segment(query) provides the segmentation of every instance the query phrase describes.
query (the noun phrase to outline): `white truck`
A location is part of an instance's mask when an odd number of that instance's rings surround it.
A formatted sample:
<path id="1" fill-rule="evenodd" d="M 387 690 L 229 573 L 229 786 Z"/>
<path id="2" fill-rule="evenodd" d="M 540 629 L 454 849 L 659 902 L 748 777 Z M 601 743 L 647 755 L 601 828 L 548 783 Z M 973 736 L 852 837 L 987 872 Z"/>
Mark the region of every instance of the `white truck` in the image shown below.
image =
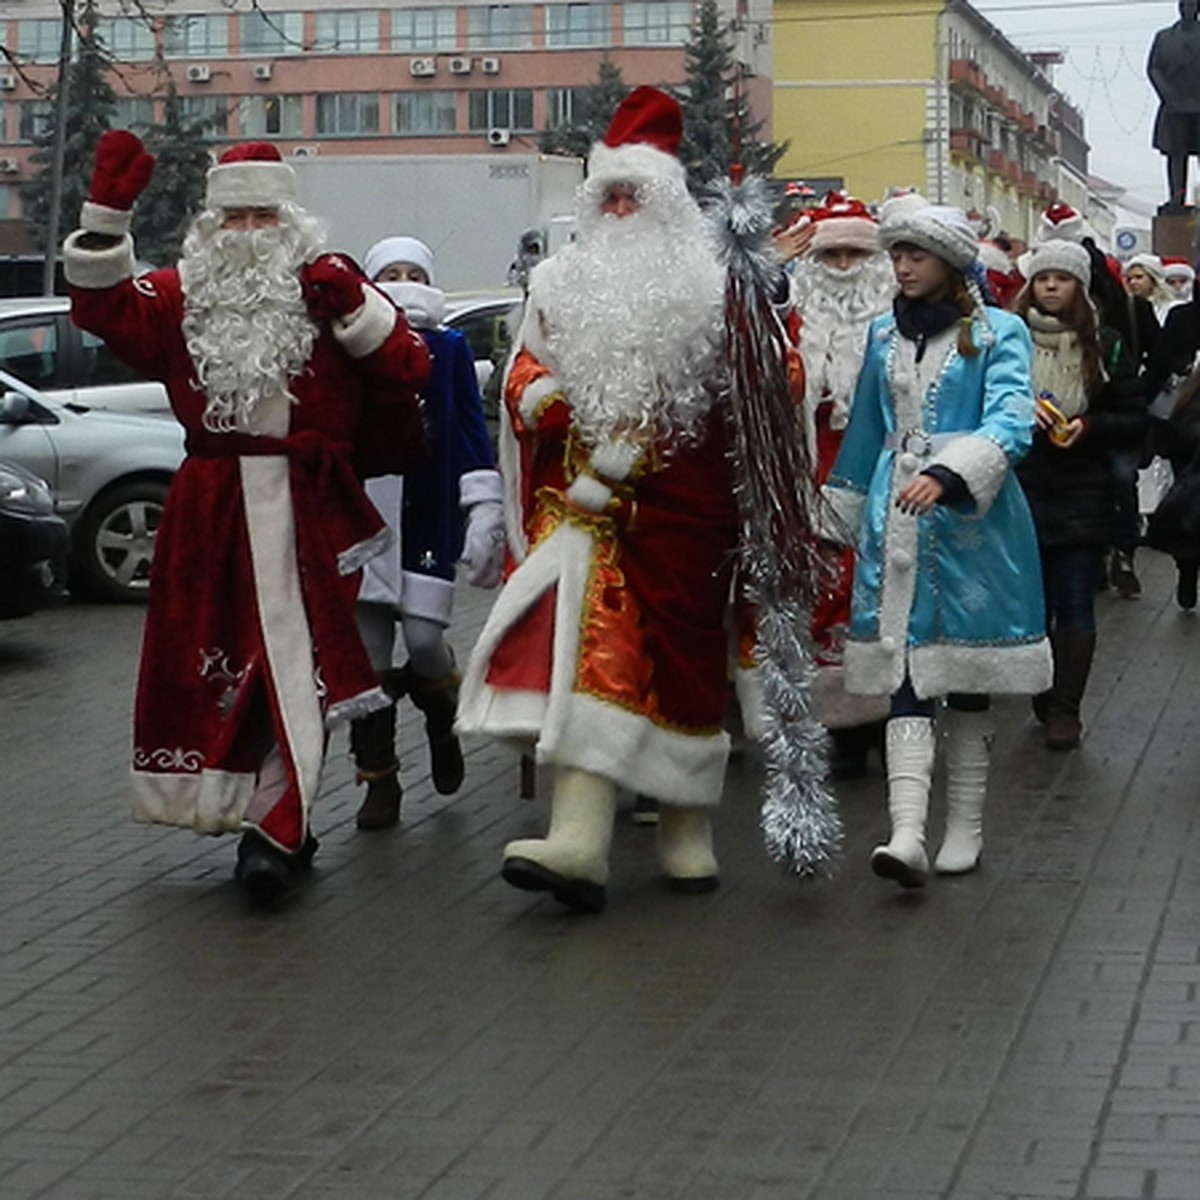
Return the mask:
<path id="1" fill-rule="evenodd" d="M 532 228 L 541 232 L 546 254 L 552 253 L 572 237 L 575 190 L 583 178 L 583 162 L 578 158 L 504 152 L 459 155 L 311 155 L 292 158 L 301 205 L 330 225 L 330 248 L 345 251 L 361 262 L 367 248 L 382 238 L 400 234 L 419 237 L 435 252 L 438 286 L 447 291 L 503 288 L 521 235 Z"/>

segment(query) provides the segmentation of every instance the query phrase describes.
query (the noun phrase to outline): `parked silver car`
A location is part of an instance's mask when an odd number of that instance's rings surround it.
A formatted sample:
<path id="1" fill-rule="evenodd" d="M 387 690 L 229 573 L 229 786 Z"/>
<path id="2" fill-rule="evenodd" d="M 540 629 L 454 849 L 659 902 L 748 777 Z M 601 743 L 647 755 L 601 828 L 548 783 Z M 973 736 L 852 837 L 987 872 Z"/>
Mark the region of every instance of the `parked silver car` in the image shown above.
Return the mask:
<path id="1" fill-rule="evenodd" d="M 55 493 L 57 511 L 68 523 L 71 539 L 69 585 L 73 593 L 106 600 L 127 601 L 145 599 L 154 542 L 168 486 L 184 457 L 183 430 L 171 414 L 115 412 L 64 401 L 30 385 L 10 372 L 0 368 L 0 457 L 21 465 L 47 481 Z"/>

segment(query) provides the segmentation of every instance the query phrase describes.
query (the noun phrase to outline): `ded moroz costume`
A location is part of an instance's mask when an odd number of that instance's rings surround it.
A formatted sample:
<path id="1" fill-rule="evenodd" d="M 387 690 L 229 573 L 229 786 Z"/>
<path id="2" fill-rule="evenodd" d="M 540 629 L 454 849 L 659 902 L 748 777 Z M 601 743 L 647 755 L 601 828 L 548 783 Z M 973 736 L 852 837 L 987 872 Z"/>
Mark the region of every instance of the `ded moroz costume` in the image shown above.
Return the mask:
<path id="1" fill-rule="evenodd" d="M 64 252 L 75 323 L 100 336 L 130 365 L 165 384 L 174 414 L 186 430 L 187 455 L 172 484 L 157 539 L 136 702 L 134 740 L 135 817 L 213 834 L 243 830 L 237 876 L 255 899 L 269 900 L 291 887 L 315 846 L 308 828 L 330 725 L 385 704 L 351 616 L 359 569 L 386 542 L 387 532 L 353 472 L 351 455 L 365 411 L 371 404 L 411 405 L 429 367 L 426 347 L 392 306 L 346 259 L 320 253 L 320 227 L 295 204 L 294 174 L 271 145 L 233 147 L 209 172 L 205 208 L 188 234 L 179 266 L 134 277 L 129 215 L 154 163 L 133 135 L 109 132 L 100 140 L 88 202 Z"/>

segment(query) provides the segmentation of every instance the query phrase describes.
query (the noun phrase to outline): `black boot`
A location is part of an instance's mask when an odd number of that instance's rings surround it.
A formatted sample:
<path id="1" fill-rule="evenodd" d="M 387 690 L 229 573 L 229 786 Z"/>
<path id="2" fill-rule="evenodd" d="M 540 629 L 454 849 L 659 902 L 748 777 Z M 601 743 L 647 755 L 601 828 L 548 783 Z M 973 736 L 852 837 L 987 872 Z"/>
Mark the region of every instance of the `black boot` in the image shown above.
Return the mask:
<path id="1" fill-rule="evenodd" d="M 453 667 L 442 679 L 430 680 L 415 673 L 410 664 L 405 667 L 407 691 L 414 704 L 425 716 L 425 726 L 431 754 L 431 775 L 436 790 L 439 794 L 448 795 L 457 791 L 463 782 L 465 768 L 461 747 L 453 729 L 459 693 L 460 676 Z"/>
<path id="2" fill-rule="evenodd" d="M 1092 664 L 1097 634 L 1070 630 L 1057 630 L 1053 638 L 1054 662 L 1054 682 L 1048 707 L 1045 729 L 1045 744 L 1048 749 L 1065 750 L 1076 748 L 1080 744 L 1082 729 L 1080 718 L 1080 708 Z"/>
<path id="3" fill-rule="evenodd" d="M 1121 598 L 1128 599 L 1137 597 L 1141 592 L 1140 581 L 1135 573 L 1132 549 L 1117 549 L 1112 552 L 1109 573 L 1110 582 Z"/>
<path id="4" fill-rule="evenodd" d="M 1176 559 L 1177 575 L 1176 597 L 1178 605 L 1182 610 L 1190 612 L 1197 607 L 1197 591 L 1198 571 L 1200 564 L 1196 559 L 1181 559 Z"/>
<path id="5" fill-rule="evenodd" d="M 317 839 L 309 831 L 300 850 L 294 853 L 283 851 L 255 829 L 246 829 L 238 843 L 235 879 L 251 901 L 260 907 L 270 907 L 295 890 L 310 873 L 312 861 L 318 847 Z"/>
<path id="6" fill-rule="evenodd" d="M 357 768 L 356 782 L 368 784 L 366 796 L 356 815 L 356 826 L 363 830 L 379 830 L 393 827 L 399 822 L 402 791 L 398 778 L 399 765 L 395 751 L 395 705 L 390 705 L 351 722 L 350 737 L 352 754 Z"/>
<path id="7" fill-rule="evenodd" d="M 876 742 L 878 734 L 877 723 L 867 725 L 844 727 L 829 730 L 831 745 L 829 760 L 829 775 L 833 781 L 842 781 L 866 777 L 868 770 L 868 753 L 871 746 Z"/>

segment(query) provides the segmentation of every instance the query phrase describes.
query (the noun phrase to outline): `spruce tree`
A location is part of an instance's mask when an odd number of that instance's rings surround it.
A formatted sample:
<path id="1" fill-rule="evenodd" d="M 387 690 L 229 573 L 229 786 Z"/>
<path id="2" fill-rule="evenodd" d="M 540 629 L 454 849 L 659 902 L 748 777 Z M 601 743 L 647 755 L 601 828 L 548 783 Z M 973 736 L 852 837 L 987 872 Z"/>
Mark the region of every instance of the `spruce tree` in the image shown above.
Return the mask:
<path id="1" fill-rule="evenodd" d="M 65 118 L 65 147 L 59 222 L 60 235 L 75 228 L 88 187 L 95 147 L 102 133 L 111 127 L 116 108 L 116 97 L 107 77 L 112 61 L 96 29 L 97 17 L 94 0 L 88 0 L 75 26 L 75 48 L 68 71 L 68 100 Z M 55 134 L 54 120 L 48 120 L 35 131 L 33 139 L 36 148 L 29 159 L 38 168 L 29 188 L 26 206 L 26 219 L 38 250 L 45 252 L 48 227 Z M 57 98 L 57 81 L 48 91 L 47 98 L 53 113 Z"/>
<path id="2" fill-rule="evenodd" d="M 740 68 L 734 56 L 733 25 L 722 20 L 716 0 L 700 0 L 685 52 L 685 83 L 676 93 L 683 110 L 684 132 L 680 155 L 688 171 L 689 184 L 697 193 L 707 190 L 716 180 L 727 177 L 734 160 L 741 163 L 746 172 L 769 176 L 775 164 L 786 151 L 787 145 L 761 141 L 760 135 L 765 122 L 755 119 L 745 95 L 737 85 Z"/>
<path id="3" fill-rule="evenodd" d="M 600 62 L 596 80 L 583 90 L 570 123 L 556 128 L 544 130 L 539 138 L 539 148 L 543 153 L 569 155 L 586 159 L 593 143 L 602 137 L 616 109 L 630 89 L 623 79 L 619 68 L 606 56 Z"/>
<path id="4" fill-rule="evenodd" d="M 162 122 L 150 128 L 145 135 L 146 148 L 156 156 L 155 170 L 134 211 L 133 235 L 139 259 L 160 266 L 171 266 L 177 261 L 187 226 L 202 207 L 207 171 L 211 164 L 207 131 L 211 118 L 190 118 L 184 115 L 180 98 L 168 74 L 168 81 L 164 97 Z"/>

